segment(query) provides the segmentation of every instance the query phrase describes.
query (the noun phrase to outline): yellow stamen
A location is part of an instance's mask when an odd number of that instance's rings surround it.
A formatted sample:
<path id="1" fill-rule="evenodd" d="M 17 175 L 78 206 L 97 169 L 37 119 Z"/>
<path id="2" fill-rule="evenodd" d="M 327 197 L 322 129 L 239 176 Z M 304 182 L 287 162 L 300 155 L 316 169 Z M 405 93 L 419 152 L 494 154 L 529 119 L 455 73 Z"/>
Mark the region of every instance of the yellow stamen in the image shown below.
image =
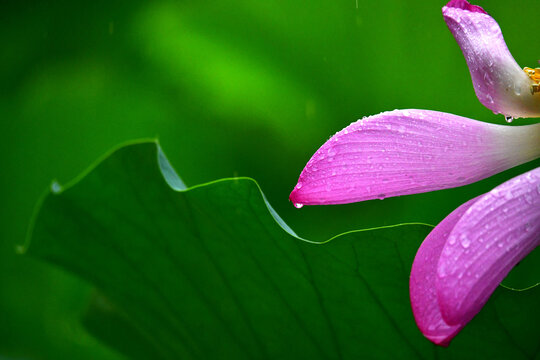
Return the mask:
<path id="1" fill-rule="evenodd" d="M 540 68 L 535 68 L 535 69 L 527 67 L 526 66 L 523 70 L 533 82 L 531 86 L 531 94 L 538 92 L 540 93 Z"/>

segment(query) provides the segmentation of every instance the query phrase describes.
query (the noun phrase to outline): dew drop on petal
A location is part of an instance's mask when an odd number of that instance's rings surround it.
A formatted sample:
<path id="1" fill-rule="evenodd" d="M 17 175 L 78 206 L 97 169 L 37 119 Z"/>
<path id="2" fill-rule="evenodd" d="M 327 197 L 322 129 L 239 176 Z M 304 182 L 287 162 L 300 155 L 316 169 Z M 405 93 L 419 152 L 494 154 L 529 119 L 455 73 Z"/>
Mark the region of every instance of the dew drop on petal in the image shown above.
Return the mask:
<path id="1" fill-rule="evenodd" d="M 300 203 L 294 203 L 294 207 L 298 209 L 302 208 L 304 205 Z"/>
<path id="2" fill-rule="evenodd" d="M 505 120 L 507 123 L 511 123 L 513 120 L 514 119 L 513 116 L 505 116 Z"/>

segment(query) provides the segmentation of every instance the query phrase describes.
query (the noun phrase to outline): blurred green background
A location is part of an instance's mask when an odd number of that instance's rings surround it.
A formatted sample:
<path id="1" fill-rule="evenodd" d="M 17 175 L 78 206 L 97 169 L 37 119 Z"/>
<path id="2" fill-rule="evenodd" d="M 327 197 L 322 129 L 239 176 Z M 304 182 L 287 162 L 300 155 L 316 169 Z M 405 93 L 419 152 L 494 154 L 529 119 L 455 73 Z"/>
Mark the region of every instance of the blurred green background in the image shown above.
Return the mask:
<path id="1" fill-rule="evenodd" d="M 276 210 L 298 234 L 318 241 L 347 230 L 413 221 L 435 224 L 459 204 L 540 163 L 536 161 L 463 188 L 341 206 L 294 208 L 287 199 L 303 166 L 328 137 L 360 117 L 398 108 L 417 108 L 444 111 L 489 122 L 504 123 L 503 117 L 494 115 L 477 101 L 463 56 L 444 22 L 440 11 L 445 1 L 358 0 L 180 1 L 50 1 L 2 2 L 0 14 L 0 101 L 1 111 L 0 206 L 0 357 L 42 359 L 75 358 L 118 358 L 114 352 L 95 346 L 96 342 L 77 322 L 92 293 L 88 285 L 50 266 L 15 254 L 14 247 L 22 242 L 36 201 L 54 178 L 65 184 L 113 146 L 130 139 L 158 137 L 167 156 L 189 186 L 223 177 L 246 176 L 255 178 Z M 538 0 L 478 1 L 500 24 L 510 49 L 520 66 L 536 66 L 540 54 L 538 46 L 531 41 L 538 29 L 533 10 Z M 518 120 L 517 124 L 531 123 L 536 120 Z"/>

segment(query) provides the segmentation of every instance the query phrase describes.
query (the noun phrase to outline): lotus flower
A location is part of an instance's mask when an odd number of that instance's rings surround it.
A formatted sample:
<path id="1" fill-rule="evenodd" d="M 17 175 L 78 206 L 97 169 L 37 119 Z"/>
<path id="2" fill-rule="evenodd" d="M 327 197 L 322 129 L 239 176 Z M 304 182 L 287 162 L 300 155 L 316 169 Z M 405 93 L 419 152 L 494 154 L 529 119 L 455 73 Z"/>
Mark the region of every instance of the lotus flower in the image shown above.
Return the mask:
<path id="1" fill-rule="evenodd" d="M 466 185 L 518 165 L 540 157 L 540 124 L 521 126 L 494 125 L 446 113 L 424 110 L 395 110 L 359 120 L 337 133 L 319 148 L 304 168 L 290 197 L 295 206 L 337 204 L 418 193 Z M 540 243 L 540 167 L 502 184 L 491 191 L 465 203 L 445 218 L 424 240 L 414 260 L 410 281 L 410 296 L 413 313 L 419 329 L 432 342 L 445 346 L 481 309 L 497 286 L 513 267 Z M 443 9 L 444 18 L 465 55 L 477 97 L 486 107 L 509 118 L 540 116 L 540 69 L 520 68 L 506 47 L 499 26 L 484 10 L 463 0 L 451 0 Z"/>

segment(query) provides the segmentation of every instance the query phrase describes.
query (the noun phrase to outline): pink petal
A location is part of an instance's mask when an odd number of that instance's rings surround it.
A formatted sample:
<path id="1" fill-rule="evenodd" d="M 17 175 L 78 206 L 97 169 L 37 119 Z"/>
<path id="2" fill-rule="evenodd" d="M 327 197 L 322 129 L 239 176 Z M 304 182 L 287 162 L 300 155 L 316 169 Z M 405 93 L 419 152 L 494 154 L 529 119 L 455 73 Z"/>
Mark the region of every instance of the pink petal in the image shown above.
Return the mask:
<path id="1" fill-rule="evenodd" d="M 533 82 L 516 62 L 507 47 L 500 28 L 496 21 L 481 8 L 470 4 L 464 0 L 455 0 L 449 2 L 442 10 L 444 18 L 449 28 L 459 45 L 466 59 L 471 75 L 476 94 L 481 103 L 494 112 L 515 117 L 540 117 L 540 93 L 531 94 L 531 86 Z"/>
<path id="2" fill-rule="evenodd" d="M 463 0 L 450 0 L 445 7 L 450 8 L 458 8 L 472 12 L 477 12 L 487 14 L 487 12 L 481 7 L 477 5 L 473 5 L 468 2 L 469 1 Z"/>
<path id="3" fill-rule="evenodd" d="M 442 316 L 448 325 L 463 325 L 473 318 L 484 305 L 494 290 L 513 267 L 540 244 L 540 168 L 536 168 L 497 187 L 477 200 L 465 213 L 453 228 L 443 249 L 437 267 L 436 291 Z"/>
<path id="4" fill-rule="evenodd" d="M 413 314 L 418 327 L 425 337 L 434 343 L 443 346 L 447 346 L 452 338 L 460 331 L 465 324 L 448 325 L 443 319 L 439 307 L 435 285 L 436 279 L 437 264 L 440 256 L 449 234 L 457 222 L 470 206 L 476 202 L 478 197 L 467 202 L 456 209 L 434 228 L 421 245 L 416 255 L 412 266 L 410 280 L 410 297 Z"/>
<path id="5" fill-rule="evenodd" d="M 297 205 L 338 204 L 424 192 L 466 185 L 540 156 L 540 124 L 516 127 L 489 124 L 450 114 L 424 110 L 395 110 L 359 120 L 336 134 L 318 149 L 301 173 L 297 184 L 289 199 Z"/>

